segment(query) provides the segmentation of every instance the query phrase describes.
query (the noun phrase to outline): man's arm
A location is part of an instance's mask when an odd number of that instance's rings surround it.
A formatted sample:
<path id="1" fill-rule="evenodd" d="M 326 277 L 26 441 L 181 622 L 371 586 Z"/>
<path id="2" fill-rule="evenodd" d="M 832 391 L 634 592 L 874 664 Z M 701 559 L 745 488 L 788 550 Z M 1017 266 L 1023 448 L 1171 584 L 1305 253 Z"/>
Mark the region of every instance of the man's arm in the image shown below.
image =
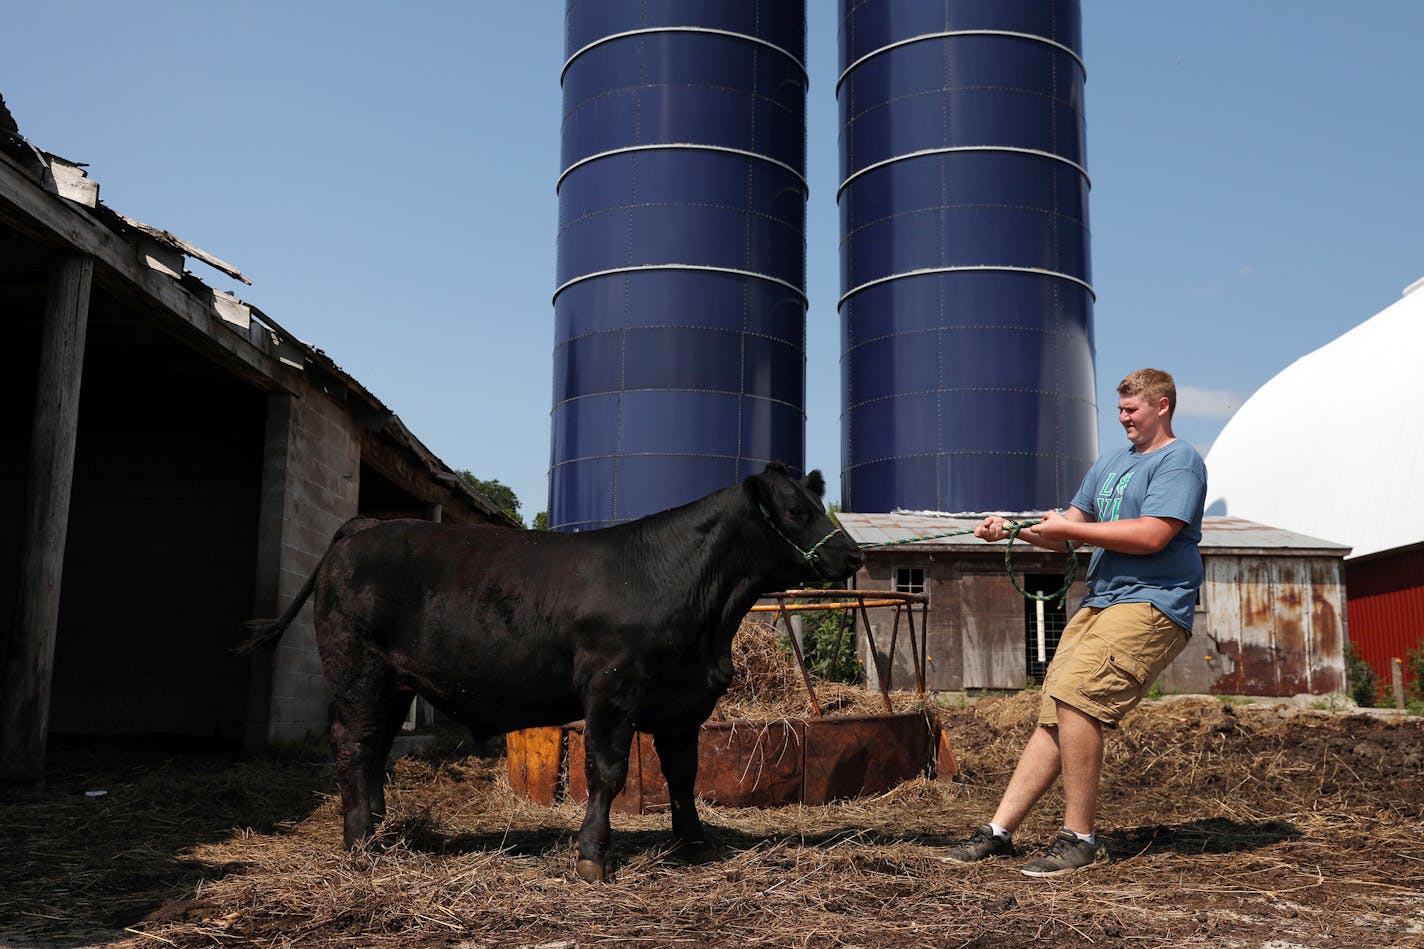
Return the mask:
<path id="1" fill-rule="evenodd" d="M 1044 540 L 1088 544 L 1121 553 L 1140 555 L 1154 554 L 1162 550 L 1185 525 L 1184 521 L 1173 518 L 1147 516 L 1108 522 L 1089 521 L 1086 517 L 1079 521 L 1048 511 L 1043 522 L 1035 529 Z M 1069 508 L 1070 513 L 1077 512 L 1077 508 Z"/>
<path id="2" fill-rule="evenodd" d="M 1017 538 L 1045 549 L 1058 552 L 1066 552 L 1065 537 L 1045 536 L 1042 531 L 1050 516 L 1059 520 L 1070 521 L 1076 524 L 1086 524 L 1091 521 L 1086 513 L 1077 508 L 1070 506 L 1063 515 L 1055 511 L 1046 513 L 1044 523 L 1019 531 Z M 1009 535 L 1005 527 L 1006 519 L 999 516 L 989 516 L 973 531 L 976 536 L 991 542 L 1004 539 Z"/>
<path id="3" fill-rule="evenodd" d="M 1081 509 L 1070 506 L 1064 514 L 1053 511 L 1045 512 L 1042 523 L 1018 533 L 1019 538 L 1050 551 L 1066 551 L 1066 543 L 1080 544 L 1084 543 L 1121 553 L 1142 555 L 1155 553 L 1163 549 L 1186 523 L 1178 519 L 1150 516 L 1107 522 L 1092 521 Z M 1002 517 L 990 516 L 975 531 L 975 535 L 991 542 L 1007 537 Z"/>

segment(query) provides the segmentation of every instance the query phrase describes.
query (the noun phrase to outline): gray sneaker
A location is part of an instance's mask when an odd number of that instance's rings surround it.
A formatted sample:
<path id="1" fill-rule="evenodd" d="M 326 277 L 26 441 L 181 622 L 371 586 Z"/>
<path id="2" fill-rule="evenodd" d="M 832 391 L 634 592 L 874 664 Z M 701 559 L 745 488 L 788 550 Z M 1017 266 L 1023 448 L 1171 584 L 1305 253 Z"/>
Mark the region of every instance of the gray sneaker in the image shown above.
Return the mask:
<path id="1" fill-rule="evenodd" d="M 1080 840 L 1073 831 L 1064 828 L 1059 833 L 1044 855 L 1026 864 L 1021 871 L 1024 875 L 1032 877 L 1059 877 L 1108 863 L 1110 859 L 1105 846 L 1101 842 L 1093 844 Z"/>
<path id="2" fill-rule="evenodd" d="M 939 859 L 944 863 L 969 863 L 995 856 L 1011 856 L 1016 853 L 1011 841 L 995 834 L 990 826 L 986 824 L 975 829 L 968 838 L 959 844 L 948 849 Z"/>

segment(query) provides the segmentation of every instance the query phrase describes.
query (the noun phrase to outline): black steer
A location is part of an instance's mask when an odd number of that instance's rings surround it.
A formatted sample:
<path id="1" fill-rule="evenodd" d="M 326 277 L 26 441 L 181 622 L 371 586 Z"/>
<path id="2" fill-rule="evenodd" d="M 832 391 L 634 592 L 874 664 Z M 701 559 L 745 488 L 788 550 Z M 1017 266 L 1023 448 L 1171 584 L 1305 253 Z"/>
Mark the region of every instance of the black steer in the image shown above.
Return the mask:
<path id="1" fill-rule="evenodd" d="M 821 503 L 825 483 L 819 471 L 796 481 L 779 462 L 759 474 L 686 505 L 618 526 L 581 533 L 552 533 L 495 527 L 358 519 L 343 526 L 312 576 L 280 620 L 249 623 L 244 652 L 275 642 L 314 590 L 316 642 L 335 699 L 331 733 L 342 796 L 345 844 L 353 848 L 371 836 L 384 811 L 385 764 L 394 738 L 416 693 L 479 737 L 584 719 L 589 800 L 578 840 L 577 874 L 590 882 L 609 877 L 609 805 L 624 786 L 633 731 L 651 732 L 670 793 L 672 828 L 678 849 L 697 859 L 709 851 L 694 800 L 699 731 L 732 678 L 731 642 L 741 620 L 760 595 L 816 580 L 848 578 L 864 561 L 859 549 L 829 519 Z"/>

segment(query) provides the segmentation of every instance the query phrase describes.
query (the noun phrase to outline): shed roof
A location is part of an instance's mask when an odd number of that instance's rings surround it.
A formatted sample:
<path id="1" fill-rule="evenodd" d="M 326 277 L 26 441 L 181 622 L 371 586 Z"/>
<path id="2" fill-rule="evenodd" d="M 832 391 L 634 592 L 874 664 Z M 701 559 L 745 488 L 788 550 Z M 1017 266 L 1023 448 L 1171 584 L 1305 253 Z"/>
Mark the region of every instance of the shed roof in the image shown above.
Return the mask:
<path id="1" fill-rule="evenodd" d="M 236 267 L 162 229 L 122 215 L 99 200 L 99 183 L 88 177 L 86 166 L 36 147 L 23 136 L 0 95 L 0 202 L 32 211 L 75 240 L 93 245 L 85 248 L 116 267 L 127 279 L 151 292 L 156 285 L 162 302 L 188 297 L 207 308 L 208 324 L 202 328 L 211 334 L 232 334 L 224 342 L 265 375 L 278 365 L 308 374 L 313 384 L 344 403 L 359 424 L 409 453 L 428 477 L 491 518 L 515 526 L 519 522 L 483 494 L 475 489 L 425 446 L 383 402 L 320 349 L 303 341 L 254 305 L 209 286 L 183 266 L 186 259 L 195 259 L 249 285 L 251 281 Z M 154 273 L 172 281 L 172 288 L 148 283 Z M 132 261 L 141 261 L 136 270 L 129 266 Z M 49 206 L 56 198 L 61 208 Z"/>
<path id="2" fill-rule="evenodd" d="M 851 539 L 862 545 L 904 546 L 928 550 L 989 551 L 1002 552 L 1002 546 L 985 542 L 968 533 L 986 514 L 895 511 L 891 513 L 837 513 L 836 518 Z M 1348 546 L 1231 516 L 1209 516 L 1203 519 L 1203 537 L 1199 547 L 1208 553 L 1233 553 L 1254 552 L 1290 556 L 1346 556 L 1350 550 Z M 991 512 L 1015 520 L 1029 520 L 1040 516 L 1038 512 L 1021 513 Z M 913 541 L 953 531 L 966 531 L 955 536 Z"/>

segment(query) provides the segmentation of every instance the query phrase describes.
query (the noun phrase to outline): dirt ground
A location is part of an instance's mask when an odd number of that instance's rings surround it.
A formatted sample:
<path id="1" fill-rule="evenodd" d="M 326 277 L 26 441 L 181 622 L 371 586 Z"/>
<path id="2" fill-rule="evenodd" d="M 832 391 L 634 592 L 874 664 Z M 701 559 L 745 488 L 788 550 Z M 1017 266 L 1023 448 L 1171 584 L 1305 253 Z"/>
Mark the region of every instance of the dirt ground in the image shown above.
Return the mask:
<path id="1" fill-rule="evenodd" d="M 90 747 L 56 747 L 45 788 L 8 791 L 0 800 L 0 944 L 13 947 L 164 946 L 584 947 L 589 946 L 1010 946 L 1072 943 L 1132 946 L 1366 947 L 1424 945 L 1424 720 L 1193 698 L 1145 704 L 1109 738 L 1100 827 L 1114 861 L 1110 865 L 1055 882 L 1024 878 L 1015 859 L 957 868 L 938 861 L 941 848 L 987 817 L 1032 723 L 1033 692 L 940 710 L 963 770 L 954 782 L 917 779 L 878 797 L 824 806 L 759 810 L 705 807 L 703 816 L 726 850 L 721 861 L 688 867 L 669 860 L 666 815 L 613 818 L 618 871 L 614 883 L 591 887 L 573 877 L 573 845 L 582 807 L 535 805 L 510 791 L 501 757 L 458 747 L 425 759 L 403 759 L 395 769 L 383 850 L 344 854 L 329 765 Z M 1018 834 L 1020 845 L 1042 846 L 1056 830 L 1061 802 L 1054 792 Z"/>

